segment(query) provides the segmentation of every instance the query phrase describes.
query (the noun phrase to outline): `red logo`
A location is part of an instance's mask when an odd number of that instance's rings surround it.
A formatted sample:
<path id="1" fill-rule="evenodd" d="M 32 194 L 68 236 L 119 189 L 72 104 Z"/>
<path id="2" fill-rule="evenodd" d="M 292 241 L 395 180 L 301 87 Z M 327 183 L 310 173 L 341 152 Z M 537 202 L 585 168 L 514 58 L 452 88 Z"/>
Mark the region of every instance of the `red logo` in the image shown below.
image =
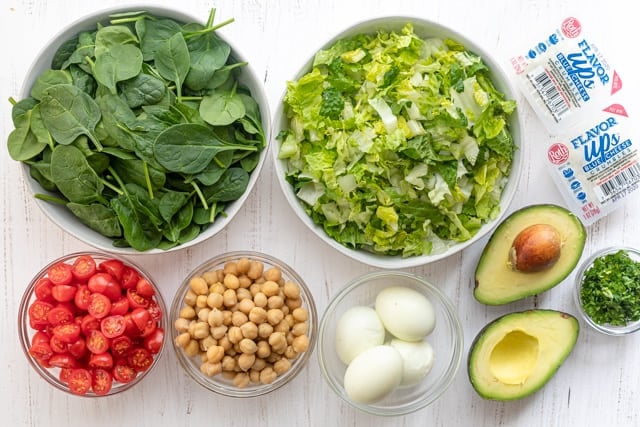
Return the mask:
<path id="1" fill-rule="evenodd" d="M 580 34 L 581 30 L 581 24 L 575 17 L 570 17 L 565 19 L 562 23 L 561 28 L 562 32 L 566 37 L 571 38 L 575 38 Z"/>
<path id="2" fill-rule="evenodd" d="M 566 162 L 569 158 L 569 154 L 570 154 L 569 150 L 567 146 L 561 143 L 554 143 L 549 149 L 547 155 L 550 162 L 555 165 L 560 165 Z"/>

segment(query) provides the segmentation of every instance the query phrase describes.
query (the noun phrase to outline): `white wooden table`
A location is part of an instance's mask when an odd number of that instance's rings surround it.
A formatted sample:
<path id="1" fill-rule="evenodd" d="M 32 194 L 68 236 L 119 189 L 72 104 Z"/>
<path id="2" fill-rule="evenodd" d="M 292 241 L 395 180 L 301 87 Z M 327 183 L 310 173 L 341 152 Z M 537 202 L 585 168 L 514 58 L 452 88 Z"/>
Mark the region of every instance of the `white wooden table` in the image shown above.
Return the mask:
<path id="1" fill-rule="evenodd" d="M 548 384 L 532 397 L 509 403 L 486 401 L 476 396 L 466 376 L 466 354 L 456 380 L 436 404 L 402 418 L 380 418 L 360 413 L 337 398 L 323 381 L 315 353 L 304 371 L 289 385 L 261 398 L 239 400 L 219 396 L 203 389 L 183 373 L 171 348 L 167 347 L 158 367 L 141 385 L 123 394 L 98 400 L 73 397 L 53 389 L 26 363 L 17 336 L 17 306 L 30 277 L 53 258 L 89 247 L 64 233 L 45 218 L 28 194 L 18 164 L 10 159 L 5 146 L 0 151 L 1 224 L 0 343 L 0 424 L 6 426 L 186 426 L 209 425 L 242 426 L 370 425 L 437 426 L 640 426 L 640 337 L 615 338 L 599 335 L 584 325 L 573 353 Z M 246 55 L 264 80 L 273 113 L 288 79 L 316 48 L 336 33 L 359 20 L 387 15 L 413 15 L 437 20 L 476 40 L 504 62 L 527 47 L 530 40 L 570 13 L 595 25 L 611 48 L 627 89 L 636 85 L 639 65 L 637 43 L 626 38 L 638 30 L 637 16 L 631 8 L 633 1 L 497 1 L 346 0 L 216 0 L 155 0 L 153 4 L 173 5 L 204 20 L 212 4 L 218 8 L 217 19 L 235 18 L 236 22 L 222 30 Z M 344 257 L 313 236 L 293 214 L 280 190 L 270 162 L 244 208 L 223 233 L 189 250 L 155 256 L 138 256 L 133 259 L 155 275 L 165 298 L 170 301 L 179 282 L 189 271 L 212 254 L 230 250 L 251 249 L 270 253 L 293 265 L 310 284 L 321 314 L 329 300 L 347 280 L 373 269 Z M 3 0 L 0 4 L 0 137 L 4 142 L 12 128 L 8 97 L 17 95 L 26 70 L 43 43 L 64 25 L 92 10 L 98 2 L 50 0 Z M 413 269 L 438 284 L 459 309 L 465 332 L 465 354 L 479 328 L 502 313 L 538 306 L 576 313 L 571 294 L 573 276 L 545 294 L 503 307 L 484 307 L 472 298 L 472 272 L 486 238 L 450 259 Z M 543 171 L 541 148 L 550 138 L 523 99 L 519 99 L 529 157 L 521 179 L 521 186 L 510 210 L 532 203 L 564 203 L 549 177 Z M 619 210 L 589 228 L 585 256 L 598 248 L 621 243 L 640 248 L 640 201 L 636 196 Z M 117 0 L 102 0 L 100 6 L 127 4 Z"/>

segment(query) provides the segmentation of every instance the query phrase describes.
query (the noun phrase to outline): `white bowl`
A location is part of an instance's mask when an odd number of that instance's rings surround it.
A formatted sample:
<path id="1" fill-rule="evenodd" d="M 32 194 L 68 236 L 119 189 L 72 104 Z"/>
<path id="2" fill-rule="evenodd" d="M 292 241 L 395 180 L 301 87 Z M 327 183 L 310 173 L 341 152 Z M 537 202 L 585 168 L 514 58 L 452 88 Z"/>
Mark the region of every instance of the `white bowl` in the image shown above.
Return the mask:
<path id="1" fill-rule="evenodd" d="M 283 95 L 274 116 L 272 150 L 275 166 L 275 171 L 286 198 L 293 210 L 300 219 L 316 236 L 341 253 L 363 263 L 382 268 L 407 268 L 422 265 L 442 259 L 460 251 L 482 238 L 496 226 L 507 210 L 515 194 L 524 157 L 521 133 L 521 120 L 517 109 L 510 117 L 509 126 L 516 148 L 508 181 L 501 195 L 500 210 L 499 216 L 487 223 L 470 239 L 450 246 L 442 252 L 426 255 L 407 257 L 383 255 L 364 250 L 357 250 L 346 247 L 328 236 L 321 226 L 317 225 L 305 211 L 301 202 L 297 197 L 292 186 L 286 181 L 287 167 L 286 162 L 278 158 L 281 143 L 276 136 L 288 127 Z M 464 45 L 466 49 L 479 55 L 491 71 L 491 78 L 496 88 L 504 94 L 507 99 L 516 99 L 516 92 L 501 66 L 486 49 L 454 30 L 428 20 L 412 17 L 394 16 L 374 19 L 356 24 L 339 33 L 320 48 L 315 50 L 309 60 L 293 75 L 291 80 L 295 81 L 310 71 L 316 51 L 327 48 L 341 39 L 359 34 L 370 34 L 381 30 L 388 31 L 398 31 L 407 23 L 411 23 L 416 34 L 423 38 L 432 37 L 451 38 Z"/>
<path id="2" fill-rule="evenodd" d="M 239 211 L 251 192 L 256 183 L 267 156 L 270 137 L 270 116 L 268 100 L 262 84 L 251 64 L 232 42 L 217 31 L 217 36 L 231 46 L 231 57 L 238 62 L 247 61 L 248 65 L 241 67 L 237 80 L 249 89 L 259 106 L 262 118 L 262 124 L 265 135 L 265 146 L 262 151 L 259 162 L 250 175 L 250 179 L 246 190 L 240 198 L 227 204 L 224 215 L 218 215 L 213 223 L 192 240 L 165 250 L 156 248 L 142 252 L 132 249 L 113 246 L 113 240 L 102 235 L 85 226 L 65 207 L 57 204 L 35 199 L 36 203 L 43 213 L 55 224 L 74 237 L 100 250 L 127 255 L 163 253 L 183 249 L 198 244 L 215 235 L 227 226 Z M 146 11 L 153 15 L 167 17 L 183 23 L 204 23 L 207 17 L 196 17 L 176 9 L 146 4 L 133 4 L 124 6 L 116 6 L 92 12 L 66 25 L 50 40 L 45 45 L 36 56 L 27 73 L 21 89 L 19 99 L 25 98 L 40 74 L 50 67 L 51 61 L 59 46 L 64 42 L 82 31 L 95 29 L 97 22 L 107 22 L 110 15 L 117 13 L 136 11 Z M 40 193 L 55 196 L 41 187 L 29 174 L 29 168 L 25 163 L 23 167 L 24 177 L 31 194 Z M 236 22 L 230 25 L 241 25 Z"/>

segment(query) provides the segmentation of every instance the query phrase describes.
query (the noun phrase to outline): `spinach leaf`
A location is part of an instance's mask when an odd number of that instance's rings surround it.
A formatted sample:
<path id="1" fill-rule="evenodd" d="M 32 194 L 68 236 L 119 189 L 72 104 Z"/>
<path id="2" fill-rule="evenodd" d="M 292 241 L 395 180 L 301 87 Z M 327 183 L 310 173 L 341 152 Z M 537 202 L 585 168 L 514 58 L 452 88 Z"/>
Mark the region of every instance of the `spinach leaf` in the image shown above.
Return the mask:
<path id="1" fill-rule="evenodd" d="M 96 80 L 108 88 L 113 95 L 117 94 L 116 84 L 121 81 L 134 78 L 141 72 L 143 59 L 140 49 L 135 45 L 115 45 L 109 50 L 97 55 L 94 68 L 94 75 Z"/>
<path id="2" fill-rule="evenodd" d="M 34 110 L 30 110 L 16 117 L 14 121 L 16 125 L 15 129 L 8 135 L 8 148 L 11 158 L 17 161 L 26 161 L 36 156 L 42 152 L 48 144 L 39 142 L 34 132 L 31 131 L 32 118 Z"/>
<path id="3" fill-rule="evenodd" d="M 146 251 L 154 248 L 159 244 L 162 239 L 162 234 L 157 229 L 147 216 L 145 211 L 140 209 L 140 203 L 125 193 L 110 200 L 110 206 L 115 212 L 122 227 L 124 238 L 127 244 L 139 251 Z"/>
<path id="4" fill-rule="evenodd" d="M 149 184 L 152 190 L 157 190 L 163 188 L 165 184 L 166 178 L 164 173 L 146 165 L 143 161 L 137 158 L 131 159 L 113 158 L 111 164 L 113 167 L 124 182 L 136 184 L 141 187 L 146 188 Z"/>
<path id="5" fill-rule="evenodd" d="M 12 99 L 11 101 L 16 103 L 13 104 L 11 113 L 13 124 L 14 126 L 18 126 L 18 121 L 22 115 L 33 109 L 33 108 L 40 103 L 35 99 L 31 97 L 28 97 L 16 102 Z"/>
<path id="6" fill-rule="evenodd" d="M 175 83 L 178 100 L 182 95 L 182 85 L 189 71 L 190 65 L 190 58 L 188 49 L 183 35 L 180 32 L 175 34 L 158 46 L 155 57 L 154 63 L 159 74 L 164 78 Z"/>
<path id="7" fill-rule="evenodd" d="M 169 190 L 164 193 L 161 198 L 159 204 L 159 211 L 162 217 L 166 222 L 170 222 L 174 215 L 184 207 L 191 199 L 192 195 L 189 193 Z"/>
<path id="8" fill-rule="evenodd" d="M 164 98 L 166 87 L 163 81 L 145 73 L 141 73 L 134 77 L 119 84 L 119 92 L 125 100 L 130 108 L 134 109 L 146 105 L 155 104 L 159 102 Z"/>
<path id="9" fill-rule="evenodd" d="M 216 71 L 225 65 L 230 53 L 230 46 L 212 33 L 205 33 L 188 39 L 187 44 L 190 54 L 190 69 L 185 81 L 185 85 L 190 89 L 195 91 L 205 89 Z"/>
<path id="10" fill-rule="evenodd" d="M 188 123 L 174 125 L 159 134 L 155 141 L 153 149 L 155 157 L 160 164 L 170 171 L 191 174 L 201 172 L 218 153 L 228 150 L 240 150 L 255 151 L 257 147 L 234 144 L 226 144 L 216 138 L 211 129 L 204 125 Z"/>
<path id="11" fill-rule="evenodd" d="M 171 19 L 146 19 L 136 21 L 135 28 L 140 40 L 140 44 L 143 55 L 144 61 L 154 61 L 159 46 L 174 35 L 181 31 L 181 25 Z"/>
<path id="12" fill-rule="evenodd" d="M 202 98 L 199 110 L 200 114 L 205 121 L 214 126 L 223 126 L 228 125 L 245 116 L 246 111 L 245 106 L 240 96 L 233 89 L 229 91 L 215 91 L 211 94 Z"/>
<path id="13" fill-rule="evenodd" d="M 81 204 L 70 202 L 66 206 L 82 223 L 106 237 L 118 237 L 122 236 L 122 232 L 118 218 L 114 211 L 109 207 L 99 203 L 85 204 Z"/>
<path id="14" fill-rule="evenodd" d="M 51 69 L 57 70 L 58 69 L 62 69 L 64 64 L 71 56 L 76 50 L 79 40 L 78 35 L 63 42 L 60 46 L 56 51 L 52 59 L 51 65 Z"/>
<path id="15" fill-rule="evenodd" d="M 61 69 L 69 68 L 73 64 L 77 64 L 87 71 L 84 67 L 89 67 L 86 58 L 93 58 L 95 50 L 95 32 L 84 31 L 78 34 L 78 42 L 75 50 L 66 61 L 62 64 Z"/>
<path id="16" fill-rule="evenodd" d="M 51 176 L 58 189 L 70 202 L 74 202 L 82 204 L 87 204 L 95 202 L 103 202 L 102 192 L 104 188 L 103 182 L 90 165 L 80 149 L 73 146 L 58 145 L 52 152 L 51 161 Z"/>
<path id="17" fill-rule="evenodd" d="M 45 91 L 40 107 L 43 121 L 54 139 L 60 144 L 66 145 L 70 144 L 79 136 L 84 134 L 89 137 L 99 150 L 103 148 L 93 133 L 101 115 L 100 109 L 97 104 L 90 96 L 73 85 L 66 84 L 52 86 Z"/>
<path id="18" fill-rule="evenodd" d="M 241 168 L 232 167 L 226 170 L 220 180 L 213 185 L 205 188 L 203 191 L 208 203 L 217 202 L 229 202 L 237 199 L 243 194 L 247 187 L 249 180 L 249 174 Z"/>
<path id="19" fill-rule="evenodd" d="M 46 70 L 38 78 L 31 89 L 30 95 L 37 100 L 42 100 L 43 97 L 46 90 L 52 86 L 59 84 L 72 84 L 72 79 L 71 75 L 68 71 L 58 70 Z"/>
<path id="20" fill-rule="evenodd" d="M 102 116 L 102 125 L 109 136 L 115 140 L 120 147 L 133 152 L 136 148 L 136 143 L 128 130 L 128 126 L 136 122 L 136 118 L 135 114 L 129 107 L 127 103 L 118 96 L 110 94 L 97 98 L 97 102 L 100 108 Z"/>
<path id="21" fill-rule="evenodd" d="M 133 33 L 127 26 L 121 25 L 110 25 L 108 26 L 104 26 L 98 29 L 95 38 L 95 48 L 94 55 L 96 59 L 100 56 L 111 51 L 118 46 L 129 45 L 136 45 L 138 41 L 137 37 Z"/>
<path id="22" fill-rule="evenodd" d="M 71 65 L 69 68 L 72 77 L 72 81 L 73 85 L 77 87 L 90 96 L 95 97 L 97 87 L 97 83 L 92 74 L 88 73 L 77 65 Z"/>

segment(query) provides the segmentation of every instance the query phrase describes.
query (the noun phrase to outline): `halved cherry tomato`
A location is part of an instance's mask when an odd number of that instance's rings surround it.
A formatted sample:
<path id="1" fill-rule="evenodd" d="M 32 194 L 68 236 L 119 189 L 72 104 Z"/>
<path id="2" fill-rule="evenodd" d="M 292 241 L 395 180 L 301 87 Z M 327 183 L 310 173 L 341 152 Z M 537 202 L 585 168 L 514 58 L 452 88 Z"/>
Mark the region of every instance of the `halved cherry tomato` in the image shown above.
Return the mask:
<path id="1" fill-rule="evenodd" d="M 36 300 L 29 306 L 28 311 L 30 325 L 34 329 L 42 330 L 49 325 L 49 313 L 55 307 L 49 303 L 44 301 Z"/>
<path id="2" fill-rule="evenodd" d="M 111 301 L 106 295 L 99 293 L 95 292 L 90 295 L 89 300 L 89 306 L 87 310 L 90 314 L 99 319 L 106 317 L 109 313 L 111 309 Z"/>
<path id="3" fill-rule="evenodd" d="M 72 265 L 72 273 L 76 280 L 82 282 L 86 282 L 89 278 L 95 274 L 97 270 L 97 266 L 94 258 L 89 255 L 79 255 L 75 260 Z"/>
<path id="4" fill-rule="evenodd" d="M 152 298 L 155 294 L 155 290 L 154 290 L 152 285 L 151 284 L 147 279 L 142 277 L 138 281 L 136 285 L 136 292 L 143 297 L 148 298 Z"/>
<path id="5" fill-rule="evenodd" d="M 49 302 L 54 302 L 51 290 L 52 290 L 53 285 L 50 280 L 46 277 L 39 279 L 34 288 L 34 293 L 37 299 L 42 301 Z"/>
<path id="6" fill-rule="evenodd" d="M 58 304 L 49 311 L 47 315 L 47 319 L 50 325 L 55 326 L 62 324 L 70 323 L 74 323 L 74 314 L 66 305 Z"/>
<path id="7" fill-rule="evenodd" d="M 112 302 L 112 304 L 110 312 L 111 315 L 121 315 L 123 316 L 129 312 L 129 302 L 127 298 L 126 297 L 122 297 L 116 301 Z"/>
<path id="8" fill-rule="evenodd" d="M 48 363 L 53 367 L 66 368 L 75 368 L 79 366 L 78 360 L 69 353 L 65 352 L 66 353 L 55 353 L 48 359 Z"/>
<path id="9" fill-rule="evenodd" d="M 134 338 L 138 337 L 140 335 L 140 331 L 131 316 L 131 313 L 127 313 L 124 317 L 125 317 L 125 335 L 130 336 L 128 337 Z"/>
<path id="10" fill-rule="evenodd" d="M 157 303 L 154 299 L 150 300 L 149 305 L 147 309 L 149 312 L 151 316 L 156 322 L 160 322 L 162 318 L 162 311 L 158 303 Z"/>
<path id="11" fill-rule="evenodd" d="M 87 348 L 85 338 L 81 337 L 73 343 L 68 344 L 67 348 L 70 354 L 77 358 L 75 359 L 80 359 L 84 357 L 87 353 Z"/>
<path id="12" fill-rule="evenodd" d="M 83 395 L 87 393 L 91 388 L 92 384 L 92 378 L 89 370 L 82 368 L 78 368 L 72 370 L 68 378 L 68 385 L 71 392 L 78 395 Z"/>
<path id="13" fill-rule="evenodd" d="M 115 363 L 113 371 L 113 376 L 118 382 L 125 383 L 129 383 L 135 379 L 137 375 L 137 371 L 128 365 L 126 361 L 119 361 Z"/>
<path id="14" fill-rule="evenodd" d="M 137 291 L 133 289 L 127 289 L 126 295 L 129 301 L 130 307 L 135 308 L 145 308 L 149 306 L 149 299 L 145 298 L 137 293 Z"/>
<path id="15" fill-rule="evenodd" d="M 93 330 L 100 330 L 100 320 L 92 315 L 88 314 L 82 318 L 81 323 L 81 328 L 82 332 L 85 337 L 89 336 L 90 332 Z"/>
<path id="16" fill-rule="evenodd" d="M 100 263 L 99 269 L 108 273 L 113 277 L 119 281 L 122 280 L 124 268 L 125 267 L 122 261 L 114 259 L 110 259 Z"/>
<path id="17" fill-rule="evenodd" d="M 51 289 L 51 293 L 53 298 L 58 302 L 68 302 L 74 300 L 75 295 L 77 291 L 77 287 L 72 285 L 54 285 Z"/>
<path id="18" fill-rule="evenodd" d="M 124 289 L 128 289 L 135 288 L 140 277 L 139 273 L 131 267 L 125 265 L 123 272 L 122 281 L 121 279 L 121 284 Z"/>
<path id="19" fill-rule="evenodd" d="M 50 337 L 50 335 L 42 331 L 38 330 L 34 334 L 31 338 L 31 346 L 41 343 L 49 343 Z"/>
<path id="20" fill-rule="evenodd" d="M 145 327 L 140 333 L 140 336 L 144 338 L 150 335 L 156 330 L 158 325 L 156 321 L 150 318 Z"/>
<path id="21" fill-rule="evenodd" d="M 92 391 L 97 395 L 106 395 L 112 388 L 113 379 L 112 375 L 109 370 L 99 368 L 91 371 L 92 379 Z"/>
<path id="22" fill-rule="evenodd" d="M 112 301 L 119 299 L 122 295 L 122 291 L 121 287 L 115 278 L 108 273 L 100 272 L 92 276 L 87 283 L 90 290 L 95 293 L 100 293 L 105 295 Z"/>
<path id="23" fill-rule="evenodd" d="M 110 343 L 108 338 L 104 336 L 102 332 L 98 330 L 92 330 L 87 337 L 86 343 L 87 345 L 87 349 L 92 353 L 97 354 L 102 353 L 108 350 Z"/>
<path id="24" fill-rule="evenodd" d="M 59 377 L 60 381 L 66 384 L 68 384 L 69 379 L 73 370 L 72 368 L 61 368 L 59 373 Z"/>
<path id="25" fill-rule="evenodd" d="M 69 344 L 74 342 L 80 337 L 81 329 L 80 325 L 74 322 L 75 323 L 67 323 L 55 326 L 52 330 L 53 336 L 57 338 L 64 343 Z"/>
<path id="26" fill-rule="evenodd" d="M 36 359 L 40 361 L 47 361 L 51 358 L 54 353 L 49 343 L 50 342 L 43 343 L 45 342 L 39 342 L 32 345 L 29 349 L 29 354 Z"/>
<path id="27" fill-rule="evenodd" d="M 58 337 L 54 335 L 50 337 L 50 339 L 49 343 L 51 348 L 54 353 L 63 353 L 67 352 L 67 344 L 58 338 Z"/>
<path id="28" fill-rule="evenodd" d="M 150 368 L 153 362 L 153 357 L 150 351 L 142 347 L 136 347 L 130 351 L 128 357 L 129 365 L 135 370 L 139 372 L 145 371 Z"/>
<path id="29" fill-rule="evenodd" d="M 101 320 L 101 330 L 104 335 L 108 338 L 114 338 L 124 334 L 126 328 L 126 324 L 124 316 L 120 315 L 111 315 L 106 317 Z"/>
<path id="30" fill-rule="evenodd" d="M 162 346 L 164 339 L 164 329 L 160 327 L 156 327 L 154 331 L 145 337 L 143 342 L 143 346 L 153 354 L 159 353 L 162 348 Z"/>
<path id="31" fill-rule="evenodd" d="M 147 324 L 151 318 L 150 314 L 148 310 L 144 308 L 135 308 L 130 314 L 131 318 L 139 331 L 143 331 L 147 326 Z"/>
<path id="32" fill-rule="evenodd" d="M 74 302 L 77 308 L 83 310 L 87 310 L 89 306 L 90 302 L 89 296 L 90 298 L 91 292 L 87 285 L 82 284 L 78 286 L 77 290 L 74 297 Z"/>
<path id="33" fill-rule="evenodd" d="M 64 262 L 58 262 L 50 267 L 47 271 L 47 276 L 53 285 L 66 285 L 71 284 L 72 280 L 73 282 L 72 266 Z"/>
<path id="34" fill-rule="evenodd" d="M 113 356 L 108 352 L 105 352 L 97 354 L 91 354 L 88 362 L 88 366 L 92 368 L 98 368 L 109 369 L 113 368 Z"/>
<path id="35" fill-rule="evenodd" d="M 114 338 L 111 343 L 111 351 L 116 358 L 121 358 L 127 356 L 129 352 L 133 346 L 133 341 L 129 336 L 125 335 L 121 335 L 121 336 Z"/>

